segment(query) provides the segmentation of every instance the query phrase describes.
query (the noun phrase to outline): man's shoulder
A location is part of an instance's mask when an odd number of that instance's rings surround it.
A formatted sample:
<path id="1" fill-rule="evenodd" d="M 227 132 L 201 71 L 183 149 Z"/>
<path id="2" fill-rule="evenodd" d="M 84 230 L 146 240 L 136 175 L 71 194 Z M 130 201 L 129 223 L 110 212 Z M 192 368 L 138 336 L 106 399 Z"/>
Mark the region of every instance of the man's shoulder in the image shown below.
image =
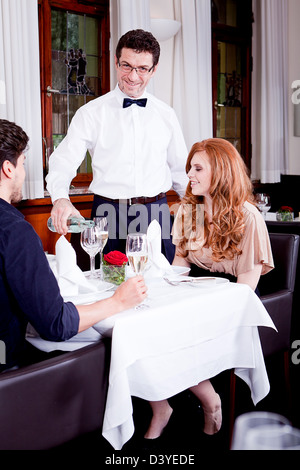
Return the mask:
<path id="1" fill-rule="evenodd" d="M 79 108 L 78 111 L 93 110 L 98 108 L 106 104 L 115 99 L 114 92 L 113 90 L 106 93 L 105 94 L 93 99 Z"/>
<path id="2" fill-rule="evenodd" d="M 150 99 L 149 100 L 155 105 L 158 106 L 167 110 L 172 110 L 173 112 L 173 108 L 171 106 L 161 99 L 157 97 L 153 94 L 151 93 L 147 93 L 146 97 Z"/>
<path id="3" fill-rule="evenodd" d="M 1 219 L 10 220 L 8 219 L 19 221 L 24 221 L 24 215 L 13 205 L 4 200 L 5 199 L 0 198 L 0 215 Z"/>
<path id="4" fill-rule="evenodd" d="M 175 112 L 173 108 L 168 104 L 164 101 L 156 97 L 155 95 L 149 93 L 148 92 L 147 97 L 153 106 L 161 112 L 162 112 L 170 116 L 172 115 L 175 116 Z"/>
<path id="5" fill-rule="evenodd" d="M 18 231 L 19 229 L 19 224 L 22 224 L 22 233 L 27 228 L 31 229 L 32 225 L 26 221 L 24 216 L 16 207 L 11 204 L 7 203 L 0 198 L 0 230 L 3 232 L 12 232 L 16 229 L 16 225 L 18 225 Z"/>

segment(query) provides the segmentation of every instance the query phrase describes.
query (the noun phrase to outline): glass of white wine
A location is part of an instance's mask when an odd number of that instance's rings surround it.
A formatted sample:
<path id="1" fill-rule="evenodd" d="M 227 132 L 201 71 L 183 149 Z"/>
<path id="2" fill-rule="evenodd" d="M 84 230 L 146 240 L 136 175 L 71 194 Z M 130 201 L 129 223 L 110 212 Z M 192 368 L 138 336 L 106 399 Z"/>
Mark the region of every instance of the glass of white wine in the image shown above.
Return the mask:
<path id="1" fill-rule="evenodd" d="M 99 236 L 101 240 L 101 244 L 99 252 L 100 254 L 100 259 L 99 276 L 101 280 L 103 279 L 102 266 L 102 253 L 108 239 L 108 225 L 107 218 L 105 217 L 94 217 L 93 220 L 95 224 L 95 225 L 99 230 Z"/>
<path id="2" fill-rule="evenodd" d="M 128 259 L 129 264 L 136 276 L 137 275 L 143 274 L 146 268 L 148 260 L 148 245 L 147 238 L 146 234 L 142 233 L 131 233 L 133 234 L 128 234 L 126 244 L 126 255 Z M 150 307 L 146 303 L 142 303 L 135 308 L 137 309 Z"/>
<path id="3" fill-rule="evenodd" d="M 100 250 L 102 246 L 102 240 L 101 233 L 98 227 L 95 226 L 84 229 L 81 233 L 80 242 L 82 247 L 88 254 L 90 258 L 90 273 L 86 278 L 92 279 L 96 279 L 97 275 L 95 269 L 95 256 Z"/>

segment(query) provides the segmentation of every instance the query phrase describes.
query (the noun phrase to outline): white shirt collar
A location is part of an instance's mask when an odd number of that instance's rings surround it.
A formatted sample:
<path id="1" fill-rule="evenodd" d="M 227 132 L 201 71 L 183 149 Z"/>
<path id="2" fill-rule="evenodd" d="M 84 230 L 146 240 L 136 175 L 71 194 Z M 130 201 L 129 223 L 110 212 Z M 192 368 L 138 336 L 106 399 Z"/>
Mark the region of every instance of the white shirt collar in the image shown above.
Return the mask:
<path id="1" fill-rule="evenodd" d="M 121 106 L 123 105 L 123 102 L 124 98 L 128 98 L 133 99 L 126 94 L 121 91 L 118 84 L 117 84 L 115 88 L 115 92 L 117 99 Z M 136 99 L 147 98 L 149 98 L 149 95 L 145 89 L 144 92 L 144 93 Z"/>

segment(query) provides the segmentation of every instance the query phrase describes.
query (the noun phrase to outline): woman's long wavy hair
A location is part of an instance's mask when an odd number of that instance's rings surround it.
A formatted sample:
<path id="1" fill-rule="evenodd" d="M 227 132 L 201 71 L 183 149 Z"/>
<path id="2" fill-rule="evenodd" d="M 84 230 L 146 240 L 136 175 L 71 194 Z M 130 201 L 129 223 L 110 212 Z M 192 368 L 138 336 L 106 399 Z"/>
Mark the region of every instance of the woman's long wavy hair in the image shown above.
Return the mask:
<path id="1" fill-rule="evenodd" d="M 209 222 L 206 214 L 204 214 L 204 230 L 205 244 L 211 248 L 213 261 L 220 261 L 223 259 L 233 259 L 235 255 L 241 254 L 239 247 L 244 231 L 244 227 L 243 204 L 247 201 L 253 203 L 253 188 L 244 161 L 233 145 L 225 139 L 215 138 L 211 138 L 193 145 L 187 159 L 186 168 L 187 174 L 191 168 L 191 161 L 195 153 L 204 151 L 207 153 L 211 167 L 211 181 L 209 193 L 212 199 L 212 222 Z M 196 227 L 196 205 L 204 202 L 204 197 L 193 195 L 189 181 L 183 203 L 188 204 L 192 204 L 193 208 L 192 224 Z M 181 246 L 184 247 L 187 240 L 182 239 Z"/>

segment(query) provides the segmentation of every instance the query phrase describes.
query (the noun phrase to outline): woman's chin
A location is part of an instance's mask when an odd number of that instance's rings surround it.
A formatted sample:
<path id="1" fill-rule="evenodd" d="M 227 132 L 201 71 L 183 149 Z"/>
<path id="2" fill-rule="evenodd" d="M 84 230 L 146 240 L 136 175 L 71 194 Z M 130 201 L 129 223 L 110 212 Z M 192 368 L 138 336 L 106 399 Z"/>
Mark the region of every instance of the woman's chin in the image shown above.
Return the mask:
<path id="1" fill-rule="evenodd" d="M 201 191 L 200 193 L 199 188 L 195 187 L 191 188 L 191 191 L 193 195 L 198 196 L 202 196 Z"/>

